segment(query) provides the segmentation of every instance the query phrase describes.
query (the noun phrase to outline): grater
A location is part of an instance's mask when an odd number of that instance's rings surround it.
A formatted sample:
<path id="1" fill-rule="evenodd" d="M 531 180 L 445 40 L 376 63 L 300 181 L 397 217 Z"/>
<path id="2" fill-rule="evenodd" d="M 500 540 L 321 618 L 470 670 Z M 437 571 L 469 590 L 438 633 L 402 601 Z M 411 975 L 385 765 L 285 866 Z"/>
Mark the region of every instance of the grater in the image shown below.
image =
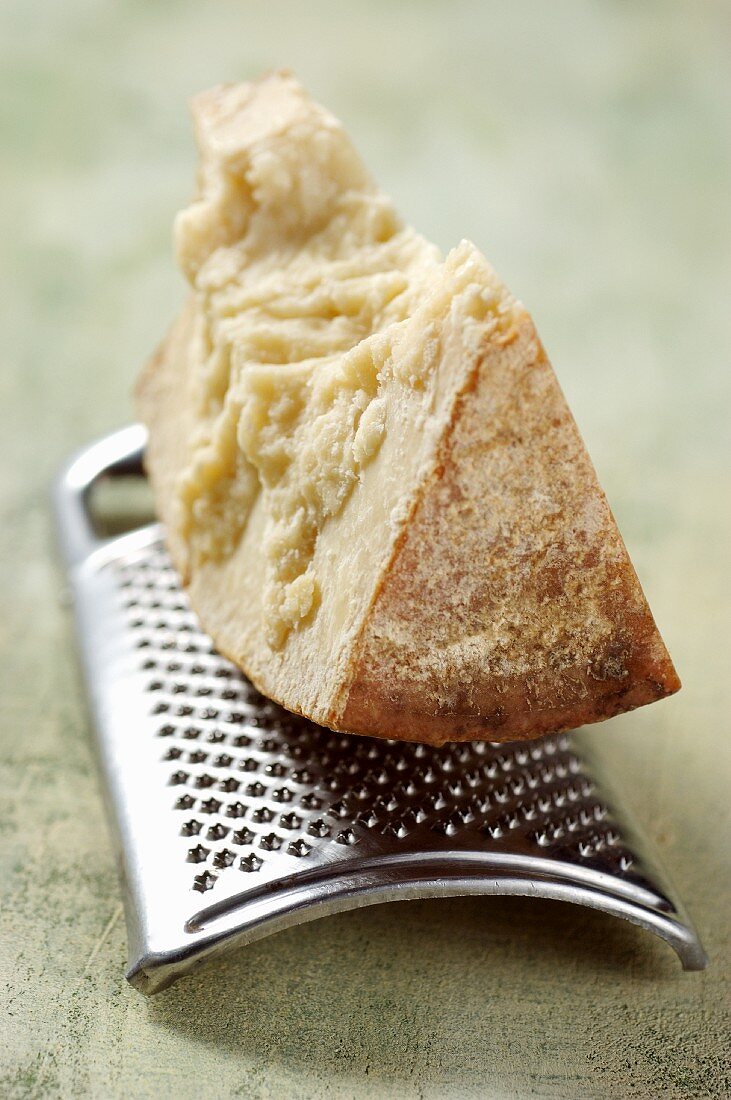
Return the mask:
<path id="1" fill-rule="evenodd" d="M 56 518 L 73 599 L 84 674 L 102 769 L 119 847 L 129 942 L 129 981 L 144 993 L 156 993 L 212 955 L 301 922 L 379 901 L 476 894 L 514 894 L 571 901 L 622 917 L 662 937 L 674 948 L 686 970 L 702 969 L 707 961 L 698 936 L 647 844 L 601 782 L 586 750 L 566 734 L 520 743 L 469 742 L 439 747 L 338 734 L 295 716 L 260 695 L 237 668 L 218 654 L 193 615 L 166 551 L 160 525 L 146 525 L 109 539 L 95 532 L 92 492 L 102 481 L 122 477 L 143 478 L 144 428 L 134 425 L 102 439 L 76 456 L 59 476 L 55 491 Z"/>

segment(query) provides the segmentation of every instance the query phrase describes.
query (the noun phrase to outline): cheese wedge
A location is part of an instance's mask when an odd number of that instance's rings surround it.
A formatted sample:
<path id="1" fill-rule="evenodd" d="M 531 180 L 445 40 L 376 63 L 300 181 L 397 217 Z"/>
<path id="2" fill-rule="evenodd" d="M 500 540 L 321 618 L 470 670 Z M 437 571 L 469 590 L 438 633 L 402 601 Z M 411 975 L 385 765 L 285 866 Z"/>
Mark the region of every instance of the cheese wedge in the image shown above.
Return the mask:
<path id="1" fill-rule="evenodd" d="M 596 476 L 530 317 L 473 245 L 465 241 L 445 256 L 400 220 L 388 198 L 375 187 L 338 120 L 311 101 L 292 75 L 278 72 L 254 83 L 213 88 L 192 103 L 200 158 L 198 197 L 176 220 L 177 257 L 190 286 L 190 300 L 137 385 L 139 413 L 149 427 L 148 468 L 170 548 L 204 628 L 265 695 L 333 729 L 426 742 L 522 739 L 603 719 L 672 693 L 680 686 Z"/>

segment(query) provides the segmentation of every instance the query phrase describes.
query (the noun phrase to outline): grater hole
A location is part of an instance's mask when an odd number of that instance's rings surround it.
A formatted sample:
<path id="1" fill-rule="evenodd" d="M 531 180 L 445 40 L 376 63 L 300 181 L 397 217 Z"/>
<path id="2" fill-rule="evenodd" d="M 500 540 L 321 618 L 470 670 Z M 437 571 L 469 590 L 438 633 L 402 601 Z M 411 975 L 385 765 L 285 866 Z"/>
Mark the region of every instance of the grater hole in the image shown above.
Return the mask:
<path id="1" fill-rule="evenodd" d="M 253 811 L 251 816 L 254 823 L 267 823 L 273 820 L 274 812 L 267 807 L 259 807 Z"/>
<path id="2" fill-rule="evenodd" d="M 200 812 L 206 814 L 217 814 L 221 808 L 222 804 L 220 801 L 212 797 L 211 798 L 201 801 L 199 807 Z"/>
<path id="3" fill-rule="evenodd" d="M 213 888 L 217 880 L 217 876 L 207 871 L 195 876 L 193 882 L 193 889 L 201 892 L 205 892 Z"/>
<path id="4" fill-rule="evenodd" d="M 356 835 L 353 829 L 349 828 L 338 833 L 336 837 L 336 843 L 349 846 L 354 845 L 357 841 Z"/>
<path id="5" fill-rule="evenodd" d="M 264 862 L 262 858 L 253 853 L 249 855 L 242 857 L 239 862 L 239 866 L 242 871 L 249 872 L 256 872 L 262 867 Z"/>
<path id="6" fill-rule="evenodd" d="M 283 787 L 272 790 L 271 796 L 274 801 L 285 803 L 291 802 L 294 796 L 290 788 L 283 786 Z"/>
<path id="7" fill-rule="evenodd" d="M 224 869 L 229 867 L 233 864 L 236 857 L 235 853 L 231 849 L 223 848 L 214 855 L 213 860 L 213 864 L 218 868 Z"/>
<path id="8" fill-rule="evenodd" d="M 246 826 L 233 832 L 232 837 L 232 842 L 237 845 L 248 845 L 253 843 L 256 834 Z"/>

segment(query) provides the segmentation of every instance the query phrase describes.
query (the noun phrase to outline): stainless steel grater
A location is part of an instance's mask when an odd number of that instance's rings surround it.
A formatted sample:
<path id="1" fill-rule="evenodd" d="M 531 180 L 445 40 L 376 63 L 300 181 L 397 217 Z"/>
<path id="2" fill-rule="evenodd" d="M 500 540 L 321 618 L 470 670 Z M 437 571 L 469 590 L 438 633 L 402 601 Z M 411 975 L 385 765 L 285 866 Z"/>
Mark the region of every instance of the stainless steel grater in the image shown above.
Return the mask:
<path id="1" fill-rule="evenodd" d="M 61 474 L 54 493 L 58 528 L 73 595 L 86 684 L 121 855 L 129 941 L 129 980 L 144 993 L 156 993 L 211 955 L 306 920 L 380 901 L 466 894 L 519 894 L 574 902 L 625 918 L 668 940 L 686 969 L 702 969 L 707 961 L 696 932 L 645 843 L 596 779 L 594 767 L 568 735 L 527 743 L 465 743 L 440 748 L 337 734 L 296 717 L 261 696 L 233 665 L 219 655 L 191 612 L 165 549 L 160 525 L 148 525 L 111 539 L 94 534 L 92 490 L 106 478 L 143 477 L 144 429 L 135 425 L 103 439 L 79 454 Z"/>

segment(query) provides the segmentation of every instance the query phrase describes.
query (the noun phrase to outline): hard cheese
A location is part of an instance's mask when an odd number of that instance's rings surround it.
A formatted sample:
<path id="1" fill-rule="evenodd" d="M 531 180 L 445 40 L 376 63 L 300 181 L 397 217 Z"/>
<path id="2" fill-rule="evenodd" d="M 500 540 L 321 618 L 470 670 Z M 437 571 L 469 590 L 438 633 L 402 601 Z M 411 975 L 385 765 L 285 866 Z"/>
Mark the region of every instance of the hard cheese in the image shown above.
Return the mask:
<path id="1" fill-rule="evenodd" d="M 678 681 L 568 407 L 528 315 L 473 245 L 465 241 L 446 256 L 404 223 L 370 178 L 338 121 L 310 99 L 292 76 L 281 72 L 250 84 L 218 87 L 195 98 L 193 108 L 200 158 L 198 197 L 176 220 L 176 251 L 192 291 L 183 312 L 138 382 L 139 411 L 150 430 L 148 468 L 173 555 L 205 629 L 267 696 L 334 729 L 438 743 L 450 740 L 528 738 L 608 717 L 677 691 Z"/>

